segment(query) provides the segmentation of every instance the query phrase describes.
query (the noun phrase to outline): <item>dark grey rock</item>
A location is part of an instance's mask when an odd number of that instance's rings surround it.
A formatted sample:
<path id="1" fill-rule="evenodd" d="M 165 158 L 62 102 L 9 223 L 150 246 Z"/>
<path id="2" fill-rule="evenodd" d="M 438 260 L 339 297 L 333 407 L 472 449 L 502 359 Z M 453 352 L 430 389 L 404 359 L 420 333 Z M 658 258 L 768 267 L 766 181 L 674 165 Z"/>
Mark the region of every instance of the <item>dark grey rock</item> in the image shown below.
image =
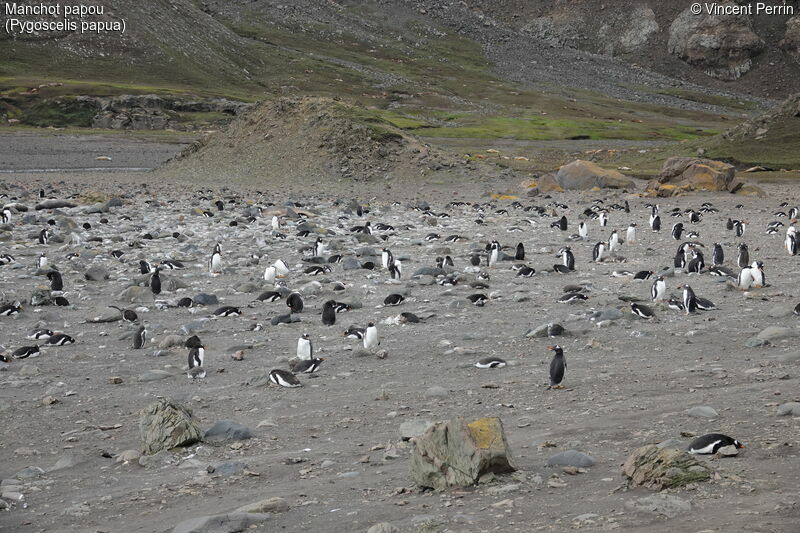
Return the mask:
<path id="1" fill-rule="evenodd" d="M 570 466 L 584 468 L 593 466 L 595 462 L 594 458 L 587 454 L 573 450 L 569 450 L 552 455 L 548 460 L 548 466 Z"/>
<path id="2" fill-rule="evenodd" d="M 253 436 L 251 429 L 244 425 L 234 421 L 228 420 L 224 420 L 216 423 L 204 433 L 203 440 L 206 442 L 212 442 L 216 443 L 237 441 L 249 439 Z"/>

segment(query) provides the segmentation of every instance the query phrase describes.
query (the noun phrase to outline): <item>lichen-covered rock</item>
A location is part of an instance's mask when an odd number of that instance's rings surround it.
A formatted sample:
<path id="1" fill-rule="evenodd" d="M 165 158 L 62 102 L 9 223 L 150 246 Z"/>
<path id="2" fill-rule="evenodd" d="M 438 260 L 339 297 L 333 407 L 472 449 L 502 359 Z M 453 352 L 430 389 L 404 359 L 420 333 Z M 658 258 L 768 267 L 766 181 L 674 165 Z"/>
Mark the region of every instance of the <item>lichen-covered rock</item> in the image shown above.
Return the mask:
<path id="1" fill-rule="evenodd" d="M 47 306 L 53 304 L 51 296 L 51 291 L 48 289 L 41 288 L 37 288 L 32 291 L 30 299 L 30 306 Z"/>
<path id="2" fill-rule="evenodd" d="M 413 439 L 414 445 L 411 462 L 411 477 L 418 486 L 438 489 L 474 485 L 483 479 L 516 471 L 506 439 L 501 420 L 495 417 L 482 418 L 470 423 L 459 417 L 447 422 L 435 424 L 420 437 Z"/>
<path id="3" fill-rule="evenodd" d="M 590 161 L 576 160 L 559 168 L 555 178 L 557 185 L 566 190 L 588 190 L 597 188 L 626 189 L 635 189 L 635 182 L 618 171 L 611 169 L 605 169 Z"/>
<path id="4" fill-rule="evenodd" d="M 187 446 L 200 441 L 202 435 L 199 422 L 193 415 L 190 409 L 180 405 L 170 399 L 162 399 L 149 405 L 140 411 L 139 428 L 145 454 L 151 454 L 181 446 Z"/>
<path id="5" fill-rule="evenodd" d="M 739 78 L 752 68 L 752 59 L 762 51 L 765 42 L 753 31 L 750 15 L 722 15 L 703 13 L 696 15 L 688 7 L 671 24 L 669 32 L 668 51 L 689 64 L 702 70 L 709 76 L 724 80 L 734 80 Z"/>
<path id="6" fill-rule="evenodd" d="M 647 191 L 652 191 L 658 196 L 669 196 L 692 191 L 729 191 L 735 175 L 735 168 L 731 165 L 718 161 L 708 159 L 687 157 L 671 157 L 665 162 L 659 175 L 648 183 Z"/>
<path id="7" fill-rule="evenodd" d="M 786 30 L 783 38 L 778 45 L 784 50 L 792 54 L 795 58 L 800 59 L 800 15 L 794 16 L 786 22 Z"/>
<path id="8" fill-rule="evenodd" d="M 685 451 L 672 448 L 660 448 L 656 445 L 648 445 L 637 449 L 628 457 L 623 466 L 623 474 L 629 478 L 631 486 L 643 486 L 653 490 L 680 487 L 689 483 L 709 480 L 711 473 L 710 469 Z"/>

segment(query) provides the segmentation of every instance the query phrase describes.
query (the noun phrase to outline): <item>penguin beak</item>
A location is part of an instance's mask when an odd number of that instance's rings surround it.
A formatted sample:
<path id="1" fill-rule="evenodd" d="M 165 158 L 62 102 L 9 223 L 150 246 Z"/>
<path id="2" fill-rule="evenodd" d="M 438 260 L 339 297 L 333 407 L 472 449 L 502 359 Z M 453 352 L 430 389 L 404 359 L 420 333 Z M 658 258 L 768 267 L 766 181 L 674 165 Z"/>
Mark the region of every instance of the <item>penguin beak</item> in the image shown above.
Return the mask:
<path id="1" fill-rule="evenodd" d="M 547 349 L 550 350 L 555 350 L 556 347 L 552 345 L 551 346 L 547 346 Z"/>

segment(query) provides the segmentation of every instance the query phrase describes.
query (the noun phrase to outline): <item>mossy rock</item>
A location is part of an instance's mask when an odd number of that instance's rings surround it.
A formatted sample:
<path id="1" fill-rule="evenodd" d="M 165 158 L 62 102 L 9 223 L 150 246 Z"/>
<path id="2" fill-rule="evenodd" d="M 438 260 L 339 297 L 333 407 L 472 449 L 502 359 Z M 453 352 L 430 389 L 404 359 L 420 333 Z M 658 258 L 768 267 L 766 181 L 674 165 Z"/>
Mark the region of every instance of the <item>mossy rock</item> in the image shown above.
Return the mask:
<path id="1" fill-rule="evenodd" d="M 688 453 L 682 450 L 671 448 L 660 448 L 655 445 L 648 445 L 637 449 L 628 457 L 623 466 L 623 472 L 630 480 L 630 484 L 635 487 L 642 486 L 654 490 L 660 490 L 668 488 L 678 488 L 694 482 L 707 481 L 711 475 L 711 470 Z"/>

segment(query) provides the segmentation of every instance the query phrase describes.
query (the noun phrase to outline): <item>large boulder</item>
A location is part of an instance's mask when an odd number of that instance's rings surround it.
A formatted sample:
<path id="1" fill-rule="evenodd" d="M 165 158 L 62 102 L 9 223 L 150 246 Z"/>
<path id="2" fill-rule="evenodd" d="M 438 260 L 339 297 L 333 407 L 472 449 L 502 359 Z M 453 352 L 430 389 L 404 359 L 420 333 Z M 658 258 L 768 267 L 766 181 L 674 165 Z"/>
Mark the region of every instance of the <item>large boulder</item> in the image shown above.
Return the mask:
<path id="1" fill-rule="evenodd" d="M 635 182 L 618 171 L 611 169 L 604 169 L 591 161 L 576 160 L 559 168 L 554 178 L 557 185 L 566 190 L 572 189 L 583 190 L 598 188 L 625 189 L 635 189 Z"/>
<path id="2" fill-rule="evenodd" d="M 752 59 L 761 52 L 765 42 L 753 31 L 752 22 L 748 14 L 732 14 L 728 15 L 708 14 L 705 10 L 700 14 L 693 14 L 691 8 L 687 8 L 671 24 L 669 32 L 668 51 L 690 65 L 696 67 L 712 77 L 724 80 L 736 80 L 752 68 Z M 733 2 L 720 2 L 721 5 Z M 703 6 L 717 5 L 708 3 Z"/>
<path id="3" fill-rule="evenodd" d="M 418 486 L 438 489 L 467 486 L 491 479 L 496 475 L 516 471 L 506 439 L 501 420 L 495 417 L 483 418 L 469 423 L 460 417 L 447 422 L 435 424 L 420 437 L 413 439 L 414 445 L 411 461 L 411 477 Z"/>
<path id="4" fill-rule="evenodd" d="M 178 524 L 172 529 L 172 533 L 237 533 L 247 530 L 272 518 L 271 513 L 260 513 L 234 512 L 223 514 L 193 517 L 183 521 Z"/>
<path id="5" fill-rule="evenodd" d="M 709 480 L 711 473 L 710 469 L 685 451 L 673 448 L 660 448 L 656 445 L 648 445 L 637 449 L 628 457 L 623 466 L 623 474 L 629 478 L 632 487 L 642 486 L 655 490 L 680 487 L 693 482 Z"/>
<path id="6" fill-rule="evenodd" d="M 199 422 L 188 408 L 180 405 L 170 399 L 161 399 L 149 405 L 140 411 L 139 428 L 145 454 L 154 454 L 160 451 L 182 446 L 187 446 L 199 442 L 202 435 Z"/>
<path id="7" fill-rule="evenodd" d="M 800 15 L 795 15 L 786 22 L 786 29 L 784 37 L 779 44 L 782 49 L 792 54 L 795 58 L 800 59 Z"/>
<path id="8" fill-rule="evenodd" d="M 659 196 L 670 196 L 691 191 L 729 191 L 735 175 L 735 167 L 726 163 L 709 159 L 686 157 L 671 157 L 665 162 L 659 175 L 648 183 L 646 192 Z"/>

